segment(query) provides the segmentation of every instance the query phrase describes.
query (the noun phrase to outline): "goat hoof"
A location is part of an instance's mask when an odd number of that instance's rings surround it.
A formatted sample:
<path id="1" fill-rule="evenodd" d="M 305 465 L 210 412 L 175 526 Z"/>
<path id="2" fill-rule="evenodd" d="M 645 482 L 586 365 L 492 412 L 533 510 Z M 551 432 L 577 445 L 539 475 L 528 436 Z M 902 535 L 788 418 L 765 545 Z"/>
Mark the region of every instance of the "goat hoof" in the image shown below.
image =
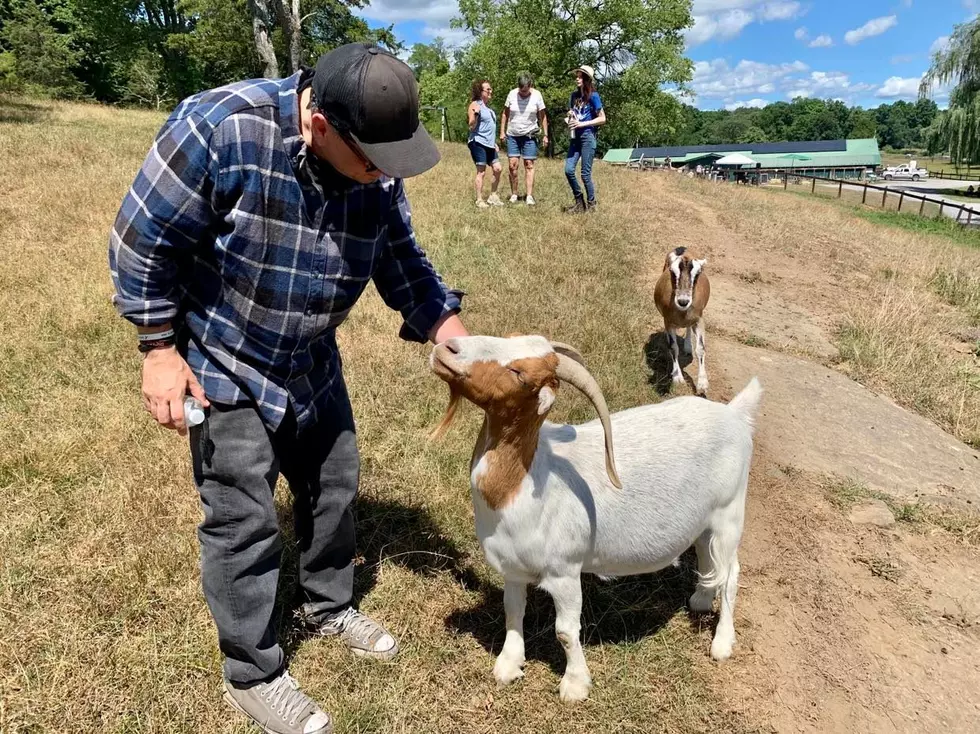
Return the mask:
<path id="1" fill-rule="evenodd" d="M 682 373 L 672 375 L 672 382 L 676 385 L 682 385 L 686 382 Z"/>
<path id="2" fill-rule="evenodd" d="M 709 590 L 705 591 L 697 590 L 690 598 L 688 604 L 690 610 L 694 613 L 701 614 L 711 612 L 713 608 L 714 592 Z"/>
<path id="3" fill-rule="evenodd" d="M 559 690 L 560 700 L 565 703 L 574 703 L 586 700 L 588 698 L 592 685 L 591 678 L 587 675 L 566 674 L 560 682 Z"/>
<path id="4" fill-rule="evenodd" d="M 709 385 L 707 380 L 702 380 L 704 381 L 699 380 L 696 387 L 698 395 L 706 395 Z"/>
<path id="5" fill-rule="evenodd" d="M 713 659 L 719 662 L 729 659 L 733 652 L 734 639 L 728 639 L 720 638 L 716 635 L 711 645 L 710 654 Z"/>
<path id="6" fill-rule="evenodd" d="M 495 679 L 500 687 L 506 686 L 524 676 L 524 672 L 522 668 L 524 660 L 516 661 L 499 655 L 494 666 L 493 673 Z"/>

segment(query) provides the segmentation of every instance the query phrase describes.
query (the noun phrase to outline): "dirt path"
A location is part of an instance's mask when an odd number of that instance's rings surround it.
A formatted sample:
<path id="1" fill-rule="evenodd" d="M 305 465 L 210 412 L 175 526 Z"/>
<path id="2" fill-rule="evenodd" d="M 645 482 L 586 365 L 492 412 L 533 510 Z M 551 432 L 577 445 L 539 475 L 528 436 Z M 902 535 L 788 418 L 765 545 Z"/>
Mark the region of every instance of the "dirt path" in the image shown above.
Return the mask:
<path id="1" fill-rule="evenodd" d="M 831 338 L 851 259 L 862 257 L 816 241 L 811 249 L 783 250 L 776 239 L 742 236 L 707 199 L 650 176 L 664 219 L 684 218 L 682 240 L 652 244 L 648 282 L 659 276 L 663 254 L 672 246 L 687 245 L 708 258 L 712 289 L 708 326 L 708 365 L 713 399 L 728 399 L 755 374 L 767 390 L 759 428 L 743 546 L 739 616 L 740 646 L 731 664 L 717 668 L 718 690 L 733 707 L 766 732 L 873 732 L 980 731 L 980 704 L 972 693 L 980 688 L 980 551 L 927 524 L 902 522 L 886 527 L 850 522 L 847 512 L 830 503 L 829 476 L 836 475 L 892 499 L 892 509 L 951 504 L 960 509 L 980 508 L 980 454 L 922 418 L 869 391 L 831 368 L 838 354 Z"/>

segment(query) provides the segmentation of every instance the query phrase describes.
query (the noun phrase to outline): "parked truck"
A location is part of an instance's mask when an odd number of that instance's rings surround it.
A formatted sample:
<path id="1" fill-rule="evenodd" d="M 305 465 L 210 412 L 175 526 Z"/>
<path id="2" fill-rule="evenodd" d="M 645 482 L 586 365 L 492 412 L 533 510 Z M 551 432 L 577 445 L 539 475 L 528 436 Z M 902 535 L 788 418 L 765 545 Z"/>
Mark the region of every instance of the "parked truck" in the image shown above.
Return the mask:
<path id="1" fill-rule="evenodd" d="M 928 169 L 917 167 L 917 161 L 913 160 L 908 163 L 895 166 L 888 167 L 883 171 L 882 176 L 885 180 L 908 180 L 916 181 L 930 177 Z"/>

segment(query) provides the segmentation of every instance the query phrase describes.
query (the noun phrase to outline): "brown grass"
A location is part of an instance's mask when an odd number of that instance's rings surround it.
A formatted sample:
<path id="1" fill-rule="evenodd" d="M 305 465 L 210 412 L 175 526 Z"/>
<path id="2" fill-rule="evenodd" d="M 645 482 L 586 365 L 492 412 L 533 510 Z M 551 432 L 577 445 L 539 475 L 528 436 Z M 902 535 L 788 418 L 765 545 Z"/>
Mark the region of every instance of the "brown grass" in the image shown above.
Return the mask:
<path id="1" fill-rule="evenodd" d="M 195 527 L 200 518 L 184 441 L 151 425 L 140 404 L 132 329 L 112 311 L 105 251 L 108 227 L 163 117 L 85 105 L 44 106 L 22 101 L 16 109 L 0 106 L 0 491 L 0 728 L 5 732 L 232 732 L 246 729 L 220 702 L 220 657 L 200 588 Z M 690 620 L 682 608 L 692 580 L 691 568 L 608 583 L 587 582 L 583 633 L 596 687 L 589 702 L 573 709 L 558 705 L 556 689 L 564 658 L 553 636 L 553 607 L 543 593 L 531 594 L 527 615 L 528 667 L 525 682 L 498 692 L 489 673 L 504 636 L 500 580 L 485 564 L 474 536 L 465 469 L 478 420 L 471 408 L 441 443 L 425 439 L 445 405 L 444 386 L 426 371 L 426 348 L 397 341 L 398 320 L 371 290 L 339 332 L 364 458 L 359 508 L 359 605 L 388 624 L 401 639 L 404 654 L 386 667 L 352 659 L 334 642 L 302 639 L 291 630 L 289 585 L 295 578 L 295 552 L 287 542 L 280 627 L 294 674 L 335 714 L 339 732 L 643 732 L 740 731 L 752 728 L 725 700 L 707 656 L 711 621 Z M 716 219 L 709 243 L 716 245 L 730 235 L 755 240 L 800 264 L 800 292 L 813 295 L 831 278 L 843 285 L 830 295 L 836 318 L 853 327 L 855 348 L 845 368 L 967 438 L 978 434 L 975 371 L 966 358 L 943 347 L 953 327 L 968 323 L 963 307 L 944 304 L 930 285 L 939 263 L 950 272 L 976 273 L 979 255 L 943 239 L 865 222 L 833 203 L 674 178 L 651 187 L 639 173 L 596 166 L 600 211 L 585 218 L 559 214 L 569 197 L 559 161 L 541 161 L 536 190 L 539 207 L 478 211 L 471 204 L 471 165 L 462 146 L 446 146 L 438 169 L 408 184 L 419 238 L 450 284 L 467 290 L 465 319 L 475 333 L 539 332 L 580 347 L 614 409 L 655 400 L 643 349 L 658 320 L 642 276 L 672 246 L 704 235 L 689 231 L 688 211 L 664 204 L 662 191 L 696 204 Z M 578 421 L 593 416 L 584 399 L 564 394 L 553 417 Z M 919 351 L 926 335 L 933 337 L 930 362 Z M 772 270 L 754 262 L 743 268 L 772 278 Z M 288 499 L 279 506 L 287 529 Z"/>
<path id="2" fill-rule="evenodd" d="M 163 117 L 84 105 L 43 106 L 22 102 L 0 121 L 0 439 L 0 730 L 6 732 L 244 732 L 243 725 L 220 701 L 220 656 L 200 588 L 195 527 L 200 518 L 184 440 L 153 426 L 140 405 L 132 329 L 111 310 L 106 236 L 117 208 Z M 358 508 L 360 605 L 389 624 L 405 650 L 396 664 L 379 666 L 351 659 L 335 642 L 300 639 L 291 628 L 289 585 L 295 578 L 294 550 L 287 543 L 280 626 L 295 675 L 336 717 L 339 732 L 648 731 L 740 730 L 742 725 L 709 690 L 708 622 L 690 622 L 682 607 L 692 579 L 691 568 L 619 582 L 587 584 L 584 636 L 596 686 L 590 702 L 573 710 L 558 704 L 556 688 L 564 660 L 553 633 L 553 607 L 543 593 L 532 594 L 527 615 L 528 665 L 526 682 L 498 693 L 489 672 L 504 634 L 500 581 L 485 564 L 475 540 L 465 468 L 477 425 L 472 409 L 441 444 L 425 439 L 445 404 L 444 386 L 425 368 L 426 349 L 397 340 L 398 319 L 371 290 L 340 334 L 363 455 L 362 493 Z M 651 401 L 643 352 L 653 310 L 634 278 L 644 253 L 643 230 L 634 226 L 648 211 L 631 178 L 597 173 L 602 210 L 587 218 L 566 218 L 558 210 L 569 199 L 559 162 L 541 161 L 536 207 L 478 211 L 471 205 L 471 166 L 463 146 L 446 146 L 442 165 L 409 185 L 419 237 L 449 282 L 467 291 L 465 316 L 471 330 L 489 333 L 540 332 L 581 347 L 614 408 Z M 566 394 L 554 417 L 580 420 L 593 414 L 584 400 Z"/>

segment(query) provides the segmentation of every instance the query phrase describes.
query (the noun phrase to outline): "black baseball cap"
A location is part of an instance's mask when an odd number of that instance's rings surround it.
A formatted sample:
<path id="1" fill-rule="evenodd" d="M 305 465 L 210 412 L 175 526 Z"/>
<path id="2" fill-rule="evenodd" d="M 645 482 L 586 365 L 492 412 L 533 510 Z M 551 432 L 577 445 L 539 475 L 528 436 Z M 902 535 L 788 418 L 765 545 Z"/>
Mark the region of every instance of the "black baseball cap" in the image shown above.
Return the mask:
<path id="1" fill-rule="evenodd" d="M 412 70 L 403 62 L 390 53 L 371 43 L 349 43 L 320 56 L 316 64 L 311 84 L 317 106 L 339 133 L 351 137 L 375 166 L 390 177 L 403 178 L 418 175 L 436 165 L 440 159 L 440 154 L 419 119 L 419 98 L 418 87 Z"/>

